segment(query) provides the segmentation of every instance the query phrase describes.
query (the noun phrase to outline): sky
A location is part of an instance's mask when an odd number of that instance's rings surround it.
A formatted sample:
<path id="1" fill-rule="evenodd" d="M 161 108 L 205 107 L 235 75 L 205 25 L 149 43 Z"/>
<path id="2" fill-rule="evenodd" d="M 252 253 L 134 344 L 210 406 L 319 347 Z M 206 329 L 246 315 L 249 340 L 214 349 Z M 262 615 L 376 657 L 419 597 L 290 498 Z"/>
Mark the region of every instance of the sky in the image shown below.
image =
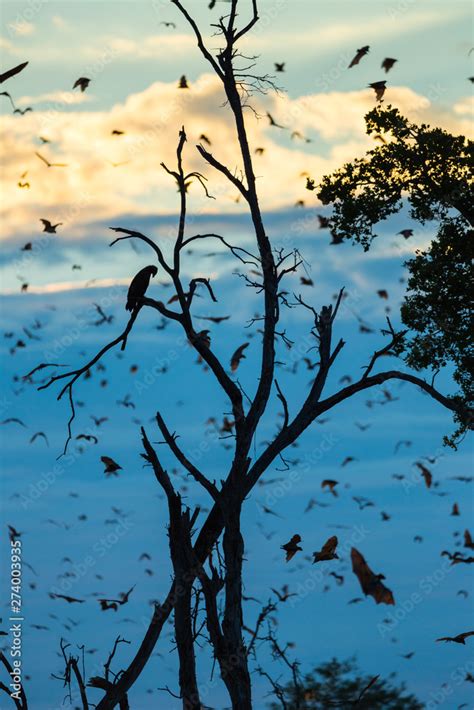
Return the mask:
<path id="1" fill-rule="evenodd" d="M 229 404 L 174 324 L 164 327 L 157 313 L 143 310 L 124 353 L 113 350 L 73 390 L 77 413 L 67 456 L 60 457 L 67 434 L 68 406 L 55 386 L 38 392 L 45 372 L 25 383 L 21 377 L 43 361 L 78 367 L 120 333 L 128 320 L 124 305 L 131 277 L 154 259 L 145 245 L 124 241 L 110 247 L 113 226 L 137 230 L 153 238 L 168 255 L 175 237 L 179 203 L 175 184 L 160 164 L 174 168 L 178 131 L 186 128 L 185 167 L 205 175 L 210 200 L 195 179 L 189 189 L 187 234 L 217 232 L 242 248 L 254 249 L 251 223 L 235 189 L 202 160 L 195 148 L 205 134 L 216 157 L 239 175 L 240 165 L 231 117 L 218 82 L 198 53 L 194 38 L 175 8 L 166 2 L 3 2 L 1 71 L 28 60 L 27 69 L 3 85 L 17 107 L 33 111 L 13 114 L 9 98 L 0 95 L 2 145 L 0 288 L 2 295 L 2 376 L 1 421 L 16 417 L 25 423 L 1 425 L 1 568 L 9 563 L 8 523 L 22 532 L 24 567 L 23 673 L 31 707 L 40 710 L 68 707 L 62 683 L 50 676 L 61 674 L 60 638 L 86 649 L 86 677 L 99 673 L 118 633 L 131 642 L 118 647 L 116 671 L 129 663 L 151 616 L 151 600 L 164 598 L 171 580 L 163 494 L 140 456 L 140 424 L 155 443 L 161 440 L 153 417 L 159 409 L 191 458 L 213 479 L 223 478 L 230 460 L 229 440 L 221 439 L 207 420 L 229 415 Z M 472 572 L 467 565 L 450 566 L 442 550 L 454 550 L 472 521 L 472 485 L 452 478 L 472 475 L 472 448 L 467 438 L 455 452 L 442 446 L 443 437 L 454 429 L 449 413 L 407 383 L 389 385 L 390 403 L 381 389 L 353 398 L 310 427 L 288 454 L 289 472 L 277 461 L 244 505 L 246 595 L 265 601 L 285 583 L 296 594 L 279 613 L 281 640 L 292 641 L 303 671 L 329 658 L 356 655 L 363 672 L 387 678 L 392 671 L 430 708 L 474 707 L 472 687 L 463 677 L 474 670 L 473 645 L 435 644 L 434 638 L 466 631 L 472 624 Z M 356 378 L 382 340 L 387 311 L 396 326 L 406 285 L 404 261 L 431 242 L 434 227 L 412 224 L 405 210 L 380 226 L 370 252 L 349 244 L 330 246 L 329 231 L 319 229 L 317 214 L 329 214 L 305 188 L 306 176 L 316 180 L 375 146 L 364 130 L 364 116 L 376 103 L 368 83 L 387 78 L 386 100 L 412 119 L 472 137 L 472 12 L 470 3 L 411 0 L 343 2 L 260 0 L 260 23 L 241 47 L 259 74 L 273 75 L 279 91 L 252 95 L 246 118 L 251 149 L 265 149 L 253 158 L 267 234 L 276 247 L 300 250 L 311 286 L 303 286 L 297 274 L 288 275 L 285 288 L 321 308 L 344 286 L 346 292 L 334 335 L 347 341 L 327 384 L 327 395 L 338 390 L 344 377 Z M 255 391 L 259 344 L 258 323 L 248 324 L 262 309 L 261 297 L 240 278 L 241 265 L 213 242 L 194 244 L 183 260 L 183 278 L 210 277 L 218 303 L 199 291 L 195 317 L 231 316 L 221 325 L 195 320 L 211 330 L 212 347 L 225 364 L 241 343 L 250 342 L 236 376 L 247 394 Z M 308 311 L 283 308 L 281 326 L 293 343 L 290 350 L 280 342 L 278 378 L 294 414 L 313 376 L 301 359 L 316 360 Z M 147 669 L 130 694 L 131 707 L 179 708 L 179 703 L 157 687 L 178 688 L 171 626 L 167 626 Z M 370 597 L 355 605 L 347 602 L 363 594 L 350 568 L 350 546 L 359 548 L 374 572 L 383 572 L 397 606 L 377 606 Z M 209 499 L 185 476 L 168 451 L 158 448 L 188 504 L 210 508 Z M 220 709 L 227 705 L 222 683 L 209 679 L 211 660 L 205 648 L 198 655 L 205 703 Z M 220 47 L 210 25 L 226 7 L 188 0 L 211 48 Z M 256 456 L 281 420 L 281 405 L 274 396 L 253 442 Z M 332 533 L 340 536 L 341 562 L 312 567 L 311 555 Z M 112 597 L 136 584 L 128 605 L 116 612 L 101 612 L 94 595 Z M 298 532 L 305 550 L 286 565 L 279 546 Z M 161 271 L 150 285 L 150 295 L 165 301 L 173 294 Z M 122 467 L 119 477 L 105 479 L 100 456 L 112 456 Z M 267 684 L 255 674 L 255 708 L 267 708 Z M 432 470 L 435 485 L 428 491 L 414 462 L 423 460 Z M 74 606 L 48 596 L 53 590 L 87 600 Z M 357 49 L 368 44 L 371 50 L 355 68 L 346 69 Z M 455 391 L 448 369 L 436 381 L 441 392 Z M 339 480 L 338 498 L 320 489 L 325 478 Z M 41 218 L 60 223 L 56 234 L 42 233 Z M 386 56 L 399 59 L 386 78 L 380 64 Z M 85 93 L 71 87 L 81 75 L 92 79 Z M 259 607 L 249 602 L 245 613 L 251 626 Z M 367 498 L 375 504 L 361 511 L 352 496 Z M 96 303 L 112 320 L 99 326 Z M 8 579 L 2 575 L 2 600 L 9 599 Z M 49 168 L 35 153 L 66 166 Z M 413 237 L 406 241 L 396 232 L 413 227 Z M 98 438 L 98 444 L 74 438 L 82 433 Z M 344 585 L 338 586 L 329 571 L 344 574 Z M 285 62 L 285 72 L 274 75 L 274 62 Z M 322 505 L 303 513 L 312 496 Z M 374 332 L 360 334 L 361 318 Z M 176 88 L 185 73 L 190 89 Z M 283 128 L 271 127 L 267 110 Z M 387 359 L 380 367 L 405 367 Z M 449 515 L 456 500 L 461 516 Z M 108 418 L 97 427 L 91 416 Z M 137 559 L 146 550 L 150 562 Z M 376 294 L 386 288 L 388 301 Z"/>

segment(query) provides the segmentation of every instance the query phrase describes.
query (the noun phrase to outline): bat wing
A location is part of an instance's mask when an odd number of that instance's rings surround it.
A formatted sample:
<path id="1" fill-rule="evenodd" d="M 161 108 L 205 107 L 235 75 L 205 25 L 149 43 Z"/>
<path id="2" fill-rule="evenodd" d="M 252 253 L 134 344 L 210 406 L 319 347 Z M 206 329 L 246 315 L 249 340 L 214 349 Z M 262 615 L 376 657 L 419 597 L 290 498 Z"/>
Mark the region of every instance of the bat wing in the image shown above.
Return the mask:
<path id="1" fill-rule="evenodd" d="M 336 549 L 338 544 L 338 540 L 337 536 L 331 536 L 322 547 L 321 552 L 321 553 L 326 554 L 333 554 Z"/>
<path id="2" fill-rule="evenodd" d="M 356 548 L 352 548 L 351 553 L 352 568 L 360 583 L 362 590 L 366 596 L 370 593 L 371 586 L 374 575 L 367 564 L 364 557 L 358 551 Z"/>
<path id="3" fill-rule="evenodd" d="M 240 360 L 245 357 L 244 350 L 248 347 L 249 343 L 244 343 L 243 345 L 239 346 L 232 356 L 231 361 L 231 370 L 232 372 L 236 371 L 240 363 Z"/>
<path id="4" fill-rule="evenodd" d="M 0 83 L 2 83 L 13 76 L 21 72 L 28 64 L 28 62 L 25 62 L 13 68 L 0 75 Z"/>

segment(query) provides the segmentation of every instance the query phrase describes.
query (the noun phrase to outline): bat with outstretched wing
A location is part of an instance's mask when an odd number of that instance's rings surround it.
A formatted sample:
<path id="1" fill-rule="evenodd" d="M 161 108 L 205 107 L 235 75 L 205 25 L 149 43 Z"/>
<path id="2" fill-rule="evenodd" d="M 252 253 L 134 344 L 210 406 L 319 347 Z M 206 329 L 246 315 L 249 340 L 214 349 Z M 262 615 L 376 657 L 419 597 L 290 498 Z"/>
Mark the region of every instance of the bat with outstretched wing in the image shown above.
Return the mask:
<path id="1" fill-rule="evenodd" d="M 362 555 L 356 548 L 352 548 L 351 553 L 352 568 L 360 583 L 362 590 L 366 596 L 372 596 L 377 604 L 384 603 L 390 605 L 395 604 L 392 592 L 383 584 L 381 580 L 386 578 L 381 574 L 374 574 L 366 562 L 365 558 Z"/>

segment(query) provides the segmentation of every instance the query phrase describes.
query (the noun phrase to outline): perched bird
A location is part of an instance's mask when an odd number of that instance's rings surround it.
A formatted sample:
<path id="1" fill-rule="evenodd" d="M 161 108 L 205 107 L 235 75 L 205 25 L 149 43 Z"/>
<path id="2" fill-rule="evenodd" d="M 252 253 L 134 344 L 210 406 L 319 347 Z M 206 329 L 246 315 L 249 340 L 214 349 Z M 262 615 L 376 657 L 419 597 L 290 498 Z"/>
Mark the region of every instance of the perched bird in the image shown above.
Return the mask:
<path id="1" fill-rule="evenodd" d="M 89 85 L 91 80 L 89 78 L 83 77 L 79 77 L 75 82 L 73 86 L 73 89 L 77 88 L 75 87 L 80 87 L 81 92 L 84 92 Z"/>
<path id="2" fill-rule="evenodd" d="M 453 516 L 458 516 L 460 515 L 458 503 L 454 503 L 450 515 Z"/>
<path id="3" fill-rule="evenodd" d="M 158 270 L 156 266 L 150 265 L 145 267 L 136 274 L 131 283 L 128 291 L 127 300 L 125 307 L 126 310 L 131 312 L 142 305 L 141 300 L 144 296 L 149 285 L 150 279 L 156 275 Z"/>
<path id="4" fill-rule="evenodd" d="M 185 75 L 182 75 L 179 80 L 178 87 L 180 89 L 189 89 L 189 85 L 187 79 Z"/>
<path id="5" fill-rule="evenodd" d="M 442 637 L 435 640 L 438 642 L 442 641 L 447 642 L 452 642 L 461 644 L 465 645 L 465 639 L 471 636 L 474 636 L 474 631 L 470 631 L 468 632 L 464 632 L 459 634 L 454 637 Z"/>
<path id="6" fill-rule="evenodd" d="M 0 75 L 0 83 L 2 83 L 8 79 L 22 71 L 28 64 L 28 62 L 24 62 L 5 72 L 1 74 Z"/>
<path id="7" fill-rule="evenodd" d="M 43 224 L 44 225 L 43 232 L 50 233 L 56 233 L 56 228 L 64 223 L 58 223 L 53 225 L 49 220 L 41 218 L 40 220 Z"/>
<path id="8" fill-rule="evenodd" d="M 335 559 L 339 559 L 336 550 L 338 544 L 338 540 L 337 536 L 332 536 L 325 542 L 321 549 L 321 550 L 313 552 L 313 564 L 322 561 L 329 561 Z"/>
<path id="9" fill-rule="evenodd" d="M 355 548 L 351 548 L 351 554 L 352 568 L 360 583 L 362 590 L 366 596 L 371 595 L 378 604 L 383 603 L 391 605 L 395 604 L 392 592 L 380 581 L 385 578 L 383 574 L 374 574 L 359 551 Z"/>
<path id="10" fill-rule="evenodd" d="M 348 66 L 349 69 L 358 64 L 363 57 L 369 52 L 370 47 L 371 46 L 367 45 L 358 49 L 354 57 Z"/>
<path id="11" fill-rule="evenodd" d="M 376 81 L 378 82 L 373 82 L 368 85 L 368 86 L 374 90 L 376 96 L 376 100 L 380 102 L 382 102 L 383 98 L 386 88 L 386 81 Z"/>
<path id="12" fill-rule="evenodd" d="M 385 70 L 387 74 L 390 70 L 398 60 L 397 59 L 386 57 L 383 61 L 381 65 L 381 68 Z"/>
<path id="13" fill-rule="evenodd" d="M 301 536 L 295 533 L 289 541 L 289 542 L 281 546 L 280 550 L 281 549 L 285 550 L 286 554 L 286 562 L 290 561 L 298 551 L 302 551 L 302 548 L 298 544 L 301 540 Z"/>
<path id="14" fill-rule="evenodd" d="M 122 467 L 118 464 L 111 458 L 107 456 L 101 456 L 101 460 L 105 466 L 104 473 L 107 475 L 118 475 L 117 472 L 118 470 L 122 470 Z"/>

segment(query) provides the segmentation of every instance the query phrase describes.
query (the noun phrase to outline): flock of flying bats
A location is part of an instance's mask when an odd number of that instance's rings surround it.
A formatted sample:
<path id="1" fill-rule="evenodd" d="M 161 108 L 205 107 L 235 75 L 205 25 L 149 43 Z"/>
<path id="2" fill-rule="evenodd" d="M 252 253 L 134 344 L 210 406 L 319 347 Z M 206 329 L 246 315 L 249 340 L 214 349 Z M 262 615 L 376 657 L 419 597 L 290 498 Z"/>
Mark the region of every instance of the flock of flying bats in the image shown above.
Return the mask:
<path id="1" fill-rule="evenodd" d="M 372 596 L 376 603 L 395 604 L 392 591 L 383 584 L 384 576 L 373 572 L 362 555 L 355 547 L 351 549 L 352 570 L 358 579 L 364 596 Z M 324 563 L 340 559 L 337 553 L 338 539 L 334 534 L 313 555 L 313 563 Z M 116 612 L 128 602 L 135 585 L 127 591 L 122 592 L 115 598 L 98 597 L 98 602 L 102 611 L 112 610 Z M 132 301 L 130 311 L 149 286 L 143 280 L 143 273 L 151 267 L 145 267 L 131 282 L 127 302 Z M 294 534 L 289 541 L 281 546 L 285 553 L 287 563 L 298 553 L 302 551 L 300 534 Z M 225 416 L 220 425 L 214 417 L 210 417 L 206 423 L 225 436 L 233 436 L 234 423 Z M 451 565 L 473 564 L 474 557 L 463 555 L 459 550 L 452 553 L 445 550 L 440 554 L 449 558 Z M 117 476 L 122 467 L 112 457 L 101 455 L 105 476 Z M 250 342 L 245 342 L 237 348 L 230 359 L 230 371 L 236 372 Z M 439 637 L 436 641 L 464 644 L 467 638 L 474 635 L 474 630 L 451 636 Z M 431 472 L 423 462 L 415 462 L 427 488 L 432 488 L 433 478 Z M 50 599 L 61 599 L 70 604 L 82 604 L 86 600 L 64 594 L 50 592 Z M 112 324 L 114 316 L 106 314 L 100 306 L 95 304 L 99 319 L 90 325 Z M 386 88 L 386 81 L 377 81 L 368 85 L 374 90 L 377 101 L 382 101 Z M 28 61 L 0 74 L 0 84 L 25 69 Z M 369 53 L 369 46 L 363 46 L 357 52 L 347 68 L 355 67 Z M 95 434 L 83 433 L 76 436 L 76 440 L 93 446 L 98 444 L 99 438 Z M 31 330 L 39 331 L 42 326 L 37 319 L 34 324 L 22 329 L 30 340 L 40 340 Z M 320 486 L 336 497 L 338 481 L 325 479 Z M 39 366 L 23 377 L 16 380 L 23 384 L 39 384 L 32 377 L 43 366 Z M 44 232 L 55 233 L 61 223 L 53 223 L 45 217 L 42 221 Z M 73 87 L 85 92 L 91 81 L 86 77 L 80 77 L 74 82 Z M 25 114 L 33 108 L 18 109 L 9 92 L 0 92 L 10 100 L 14 113 Z M 68 167 L 63 163 L 51 162 L 37 151 L 36 156 L 48 167 Z M 398 61 L 394 58 L 386 57 L 381 66 L 387 74 Z M 128 409 L 136 409 L 129 394 L 116 403 Z M 292 596 L 286 584 L 281 591 L 273 590 L 282 602 Z M 474 544 L 469 531 L 464 531 L 464 547 L 474 551 Z M 374 504 L 370 500 L 360 497 L 353 497 L 361 510 Z M 13 416 L 1 421 L 0 425 L 15 424 L 26 427 L 23 421 Z M 41 438 L 49 445 L 45 432 L 38 431 L 28 440 L 31 445 Z M 22 533 L 9 524 L 9 538 L 13 541 L 20 538 Z M 117 517 L 106 521 L 107 524 L 116 523 L 126 514 L 119 509 L 112 508 Z M 319 214 L 320 228 L 330 228 L 330 219 Z M 27 346 L 20 338 L 10 350 L 11 354 Z M 179 80 L 178 89 L 189 89 L 189 83 L 184 74 Z M 109 418 L 92 416 L 96 430 Z M 230 316 L 208 317 L 215 324 L 228 320 Z M 275 62 L 275 72 L 285 72 L 285 62 Z M 311 498 L 304 513 L 318 505 L 324 505 Z M 45 521 L 64 529 L 69 529 L 68 524 L 52 520 Z M 271 114 L 267 114 L 270 125 L 279 128 L 286 128 L 276 122 Z M 306 358 L 301 358 L 309 371 L 317 365 Z M 399 233 L 406 239 L 412 236 L 414 230 L 404 229 Z M 373 332 L 360 318 L 360 332 Z M 301 285 L 313 286 L 311 279 L 301 276 Z M 145 552 L 138 557 L 140 561 L 151 560 L 150 554 Z M 451 515 L 459 516 L 459 506 L 454 502 Z M 311 141 L 295 130 L 291 137 Z M 453 478 L 466 482 L 472 482 L 472 477 L 458 476 Z M 343 583 L 343 576 L 331 572 L 339 585 Z M 307 176 L 307 189 L 314 189 L 314 183 Z M 381 289 L 378 293 L 381 298 L 388 299 L 388 293 Z M 276 514 L 268 508 L 261 506 L 264 513 Z M 69 619 L 70 625 L 64 625 L 70 629 L 78 623 Z M 163 22 L 166 27 L 175 28 L 175 23 Z M 402 442 L 396 444 L 396 450 L 402 445 L 408 445 L 412 442 Z M 132 366 L 129 371 L 134 375 L 139 366 Z M 389 520 L 390 516 L 382 511 L 382 520 Z M 123 135 L 124 131 L 113 130 L 113 135 Z M 31 249 L 31 242 L 23 247 L 24 252 Z M 460 590 L 458 594 L 467 597 L 467 590 Z M 203 133 L 200 140 L 211 143 Z M 203 337 L 209 337 L 209 330 L 202 331 Z M 37 629 L 47 629 L 42 625 L 31 625 Z M 98 371 L 105 370 L 100 362 L 97 367 Z M 415 542 L 422 542 L 421 536 L 415 536 Z M 150 576 L 154 573 L 148 568 L 144 571 Z M 403 474 L 394 474 L 400 480 L 404 478 Z M 262 154 L 264 149 L 259 147 L 256 154 Z M 29 186 L 26 182 L 18 186 L 23 188 Z M 84 520 L 88 517 L 82 514 L 78 520 Z M 5 333 L 5 337 L 13 337 L 13 333 Z M 214 0 L 209 5 L 210 9 L 216 4 Z M 343 466 L 354 458 L 348 457 Z M 385 401 L 393 401 L 390 394 Z M 106 381 L 102 380 L 101 387 L 106 386 Z M 36 585 L 33 581 L 30 585 L 33 590 Z M 64 562 L 73 562 L 68 558 L 64 558 Z M 164 321 L 158 328 L 165 328 Z M 469 77 L 470 81 L 474 83 L 474 77 Z M 339 243 L 333 236 L 333 243 Z M 68 577 L 67 571 L 61 576 Z M 293 373 L 298 369 L 293 365 Z M 41 139 L 46 144 L 48 139 Z M 413 653 L 405 655 L 411 657 Z M 362 425 L 358 426 L 363 431 Z"/>

